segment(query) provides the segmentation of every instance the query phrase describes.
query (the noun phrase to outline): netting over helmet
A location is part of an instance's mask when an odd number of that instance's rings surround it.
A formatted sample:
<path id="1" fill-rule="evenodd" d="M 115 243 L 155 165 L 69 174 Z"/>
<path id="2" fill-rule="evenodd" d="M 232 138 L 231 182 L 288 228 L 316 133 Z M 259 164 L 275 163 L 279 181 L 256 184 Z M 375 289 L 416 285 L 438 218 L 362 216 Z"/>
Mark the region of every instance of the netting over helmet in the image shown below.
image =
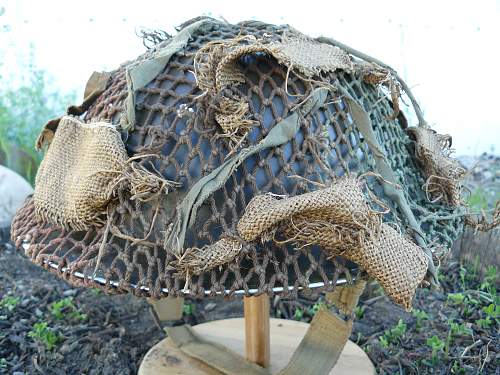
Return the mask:
<path id="1" fill-rule="evenodd" d="M 110 208 L 108 225 L 82 231 L 67 229 L 36 219 L 33 201 L 29 199 L 13 221 L 12 235 L 18 246 L 26 244 L 26 253 L 36 262 L 76 284 L 101 287 L 111 293 L 131 292 L 137 295 L 159 297 L 188 290 L 191 296 L 223 294 L 232 295 L 241 291 L 247 294 L 278 291 L 293 298 L 300 289 L 304 293 L 317 293 L 331 289 L 347 268 L 342 257 L 329 258 L 316 246 L 295 247 L 291 244 L 245 243 L 234 260 L 188 278 L 172 266 L 178 258 L 163 246 L 165 232 L 176 216 L 175 207 L 193 185 L 224 162 L 234 149 L 229 139 L 220 135 L 220 128 L 215 119 L 214 97 L 202 97 L 194 75 L 193 60 L 197 51 L 209 42 L 247 35 L 279 41 L 288 27 L 280 27 L 257 22 L 246 22 L 238 25 L 215 23 L 202 33 L 194 34 L 184 50 L 172 56 L 165 68 L 154 80 L 138 91 L 135 101 L 135 125 L 133 130 L 121 133 L 128 155 L 153 154 L 157 156 L 138 160 L 139 164 L 153 172 L 158 171 L 165 179 L 178 182 L 180 186 L 160 200 L 147 202 L 132 201 L 126 191 L 117 191 L 117 200 Z M 261 151 L 245 160 L 221 188 L 213 193 L 199 209 L 195 224 L 187 231 L 184 246 L 199 248 L 214 243 L 225 234 L 236 233 L 236 226 L 250 200 L 257 195 L 270 192 L 279 195 L 294 196 L 312 191 L 313 186 L 306 180 L 328 184 L 332 178 L 374 170 L 374 160 L 365 140 L 356 127 L 343 97 L 338 97 L 301 119 L 300 129 L 291 141 L 281 146 Z M 427 240 L 450 245 L 461 228 L 461 219 L 441 220 L 455 209 L 440 203 L 429 203 L 422 188 L 426 180 L 415 163 L 413 146 L 405 131 L 406 121 L 402 115 L 392 120 L 393 106 L 378 87 L 367 83 L 356 72 L 321 72 L 322 80 L 344 87 L 369 113 L 377 140 L 382 146 Z M 265 53 L 239 58 L 238 65 L 246 82 L 223 89 L 224 98 L 237 98 L 248 105 L 249 117 L 254 123 L 246 139 L 247 144 L 255 144 L 264 138 L 275 124 L 287 117 L 293 109 L 311 90 L 309 84 Z M 85 122 L 106 121 L 119 125 L 127 97 L 126 69 L 130 62 L 114 71 L 106 89 L 89 108 L 84 118 Z M 398 224 L 403 232 L 408 231 L 408 223 L 391 201 L 386 199 L 393 212 L 383 219 Z M 383 187 L 374 179 L 369 179 L 371 189 L 384 201 Z M 306 179 L 290 178 L 294 174 Z M 320 287 L 311 289 L 313 282 Z"/>

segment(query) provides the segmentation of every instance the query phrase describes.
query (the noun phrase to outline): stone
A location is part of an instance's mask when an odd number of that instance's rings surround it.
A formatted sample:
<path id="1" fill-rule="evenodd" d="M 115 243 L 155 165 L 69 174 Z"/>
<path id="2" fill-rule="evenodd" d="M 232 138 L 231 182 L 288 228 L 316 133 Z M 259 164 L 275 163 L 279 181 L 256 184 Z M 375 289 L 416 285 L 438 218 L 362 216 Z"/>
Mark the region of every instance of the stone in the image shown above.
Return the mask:
<path id="1" fill-rule="evenodd" d="M 28 196 L 33 193 L 33 189 L 29 183 L 21 176 L 8 168 L 0 165 L 0 228 L 4 228 L 9 227 L 16 212 L 22 205 Z"/>

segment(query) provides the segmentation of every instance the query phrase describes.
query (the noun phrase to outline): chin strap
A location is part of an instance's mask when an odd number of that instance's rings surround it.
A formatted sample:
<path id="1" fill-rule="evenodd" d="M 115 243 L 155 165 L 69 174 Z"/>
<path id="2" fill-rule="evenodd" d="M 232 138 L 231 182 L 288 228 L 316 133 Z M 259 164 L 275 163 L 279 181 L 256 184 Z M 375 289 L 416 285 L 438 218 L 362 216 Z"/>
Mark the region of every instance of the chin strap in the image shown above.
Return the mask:
<path id="1" fill-rule="evenodd" d="M 328 374 L 337 362 L 352 331 L 353 321 L 353 311 L 366 285 L 366 280 L 358 279 L 353 285 L 337 286 L 334 291 L 326 295 L 327 306 L 319 310 L 314 317 L 306 334 L 292 356 L 287 366 L 278 373 L 278 375 L 315 375 Z M 184 324 L 165 328 L 167 335 L 182 352 L 227 375 L 238 375 L 245 374 L 254 375 L 271 374 L 268 370 L 248 361 L 243 357 L 222 345 L 207 340 L 195 333 L 189 325 Z M 168 298 L 152 304 L 161 319 L 162 315 L 157 309 L 157 303 L 162 303 L 164 311 L 173 311 L 177 314 L 167 314 L 173 321 L 182 318 L 182 298 L 172 299 Z M 165 306 L 171 304 L 170 308 Z"/>

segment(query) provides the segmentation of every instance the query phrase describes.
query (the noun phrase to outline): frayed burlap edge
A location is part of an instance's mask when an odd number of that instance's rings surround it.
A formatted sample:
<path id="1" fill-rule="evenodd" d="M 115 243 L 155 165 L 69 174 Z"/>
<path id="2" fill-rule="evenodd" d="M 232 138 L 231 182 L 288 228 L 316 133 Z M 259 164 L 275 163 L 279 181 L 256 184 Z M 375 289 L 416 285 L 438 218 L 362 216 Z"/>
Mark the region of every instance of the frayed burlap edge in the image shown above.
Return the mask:
<path id="1" fill-rule="evenodd" d="M 442 201 L 451 206 L 458 206 L 462 204 L 461 194 L 462 188 L 462 181 L 466 174 L 466 170 L 460 166 L 460 164 L 450 156 L 453 151 L 451 148 L 451 137 L 448 135 L 440 135 L 429 127 L 425 126 L 423 127 L 412 127 L 407 129 L 408 133 L 415 139 L 415 149 L 417 161 L 420 165 L 426 181 L 423 187 L 429 201 L 434 202 L 438 202 Z"/>
<path id="2" fill-rule="evenodd" d="M 245 78 L 239 69 L 237 62 L 240 57 L 253 54 L 265 54 L 273 57 L 282 65 L 306 78 L 310 78 L 323 72 L 328 72 L 340 69 L 351 71 L 353 67 L 349 55 L 337 47 L 315 41 L 303 35 L 294 35 L 290 37 L 285 37 L 280 41 L 268 41 L 264 39 L 258 39 L 254 36 L 242 36 L 230 39 L 210 42 L 201 47 L 196 54 L 194 60 L 194 69 L 198 87 L 204 92 L 200 97 L 207 95 L 215 97 L 220 96 L 225 88 L 245 82 Z M 221 98 L 215 104 L 215 119 L 222 129 L 222 136 L 229 138 L 233 150 L 239 147 L 243 142 L 249 131 L 257 122 L 249 118 L 249 105 L 240 98 Z"/>
<path id="3" fill-rule="evenodd" d="M 299 247 L 317 245 L 331 257 L 341 256 L 358 264 L 383 287 L 387 295 L 396 303 L 409 310 L 416 290 L 423 280 L 427 270 L 428 260 L 422 249 L 389 225 L 382 223 L 383 212 L 376 212 L 372 210 L 360 188 L 361 182 L 351 177 L 344 177 L 329 187 L 289 198 L 279 199 L 275 196 L 265 195 L 254 197 L 247 206 L 244 215 L 240 218 L 237 228 L 239 234 L 244 240 L 251 241 L 259 239 L 263 241 L 271 240 L 280 243 L 293 243 Z M 361 199 L 365 204 L 365 210 L 352 209 L 359 206 L 356 202 Z"/>
<path id="4" fill-rule="evenodd" d="M 51 143 L 37 173 L 34 197 L 36 215 L 42 221 L 51 223 L 67 229 L 86 230 L 93 226 L 100 227 L 106 223 L 107 207 L 114 201 L 118 191 L 126 191 L 131 199 L 143 202 L 149 201 L 172 188 L 177 186 L 176 182 L 169 181 L 141 166 L 136 160 L 157 156 L 155 155 L 138 155 L 128 159 L 121 137 L 113 125 L 102 122 L 86 124 L 75 117 L 65 116 L 60 121 Z"/>

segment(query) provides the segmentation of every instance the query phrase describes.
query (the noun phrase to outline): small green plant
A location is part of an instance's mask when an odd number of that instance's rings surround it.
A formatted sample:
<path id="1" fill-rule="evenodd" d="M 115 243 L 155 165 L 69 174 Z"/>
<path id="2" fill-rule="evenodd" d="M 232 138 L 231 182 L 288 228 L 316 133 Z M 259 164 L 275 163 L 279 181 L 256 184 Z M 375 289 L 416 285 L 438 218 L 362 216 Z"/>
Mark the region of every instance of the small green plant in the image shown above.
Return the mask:
<path id="1" fill-rule="evenodd" d="M 87 315 L 80 312 L 74 304 L 72 297 L 67 297 L 55 302 L 50 305 L 50 312 L 52 316 L 56 319 L 61 320 L 67 317 L 71 319 L 83 321 L 87 319 Z"/>
<path id="2" fill-rule="evenodd" d="M 498 272 L 496 266 L 489 266 L 486 271 L 485 275 L 479 288 L 482 291 L 484 291 L 489 294 L 492 300 L 498 304 L 498 296 L 496 292 L 495 284 L 497 283 L 498 277 Z"/>
<path id="3" fill-rule="evenodd" d="M 379 337 L 379 340 L 383 346 L 387 348 L 390 344 L 394 344 L 406 333 L 407 325 L 402 321 L 404 320 L 400 319 L 395 327 L 392 328 L 384 331 L 384 335 Z"/>
<path id="4" fill-rule="evenodd" d="M 498 319 L 500 315 L 500 306 L 492 303 L 487 306 L 483 307 L 482 311 L 487 315 L 485 316 L 487 317 L 476 320 L 476 324 L 481 327 L 481 328 L 486 329 L 490 328 L 494 321 L 498 323 Z"/>
<path id="5" fill-rule="evenodd" d="M 462 293 L 449 293 L 447 297 L 448 301 L 449 301 L 454 305 L 460 305 L 464 303 L 465 299 L 466 296 Z"/>
<path id="6" fill-rule="evenodd" d="M 193 315 L 195 310 L 195 305 L 190 303 L 185 303 L 183 306 L 183 314 L 187 316 Z"/>
<path id="7" fill-rule="evenodd" d="M 317 303 L 316 303 L 311 307 L 308 310 L 308 312 L 310 316 L 314 316 L 325 304 L 324 302 L 319 302 Z"/>
<path id="8" fill-rule="evenodd" d="M 416 328 L 418 332 L 423 326 L 423 321 L 429 319 L 429 316 L 425 311 L 417 309 L 414 309 L 412 313 L 413 315 L 416 319 Z"/>
<path id="9" fill-rule="evenodd" d="M 10 312 L 14 311 L 16 307 L 20 301 L 20 297 L 4 296 L 0 301 L 0 308 L 4 309 Z"/>
<path id="10" fill-rule="evenodd" d="M 450 334 L 454 336 L 464 336 L 471 335 L 472 333 L 472 329 L 464 324 L 463 324 L 451 322 L 449 323 L 450 329 Z"/>
<path id="11" fill-rule="evenodd" d="M 438 353 L 443 351 L 445 347 L 445 342 L 435 335 L 430 338 L 427 339 L 426 344 L 430 347 L 432 351 L 431 358 L 433 364 L 435 364 L 439 362 L 439 360 Z"/>
<path id="12" fill-rule="evenodd" d="M 52 350 L 61 340 L 61 336 L 48 327 L 48 324 L 45 322 L 39 322 L 34 324 L 32 330 L 27 335 L 45 346 L 48 350 Z"/>
<path id="13" fill-rule="evenodd" d="M 364 315 L 365 311 L 365 306 L 356 306 L 354 310 L 355 315 L 357 319 L 362 319 Z"/>
<path id="14" fill-rule="evenodd" d="M 460 375 L 465 374 L 465 370 L 462 366 L 459 361 L 455 361 L 454 360 L 453 365 L 451 370 L 452 374 L 456 374 Z"/>
<path id="15" fill-rule="evenodd" d="M 302 320 L 302 319 L 304 315 L 304 310 L 302 308 L 298 307 L 297 307 L 294 313 L 294 314 L 293 318 L 298 321 Z"/>

